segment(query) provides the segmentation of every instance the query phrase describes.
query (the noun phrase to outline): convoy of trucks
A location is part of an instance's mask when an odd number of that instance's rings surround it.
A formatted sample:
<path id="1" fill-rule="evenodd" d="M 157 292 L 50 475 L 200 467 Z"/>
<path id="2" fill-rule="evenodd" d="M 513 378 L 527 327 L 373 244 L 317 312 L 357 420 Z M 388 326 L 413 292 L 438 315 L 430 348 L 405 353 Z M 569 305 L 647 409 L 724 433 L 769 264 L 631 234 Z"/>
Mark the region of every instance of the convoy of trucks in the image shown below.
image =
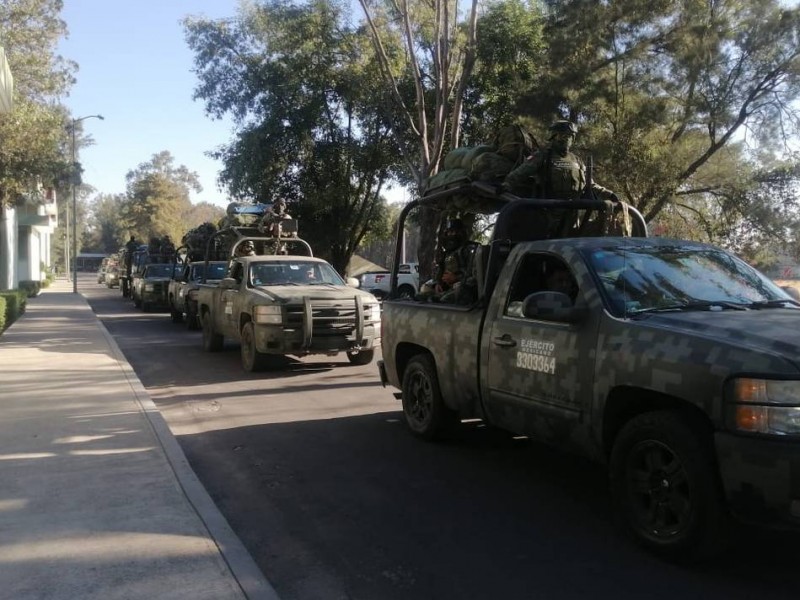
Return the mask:
<path id="1" fill-rule="evenodd" d="M 346 281 L 290 229 L 230 225 L 208 239 L 204 261 L 188 254 L 151 265 L 141 249 L 130 255 L 127 281 L 135 302 L 146 310 L 164 304 L 175 323 L 185 319 L 190 329 L 202 328 L 202 347 L 209 352 L 221 351 L 225 338 L 237 341 L 246 372 L 276 367 L 284 356 L 345 354 L 353 365 L 372 362 L 378 343 L 383 353 L 377 371 L 383 385 L 395 388 L 408 429 L 427 442 L 451 435 L 464 419 L 475 419 L 592 459 L 606 466 L 615 505 L 625 530 L 640 544 L 663 558 L 685 562 L 711 556 L 723 547 L 732 519 L 800 528 L 800 344 L 794 338 L 800 304 L 758 271 L 720 248 L 683 240 L 649 238 L 643 217 L 619 201 L 522 199 L 481 183 L 458 183 L 407 204 L 400 214 L 399 233 L 412 212 L 424 208 L 438 212 L 441 224 L 454 216 L 477 225 L 472 230 L 489 232 L 472 241 L 461 281 L 435 281 L 420 288 L 417 264 L 400 265 L 402 238 L 398 237 L 391 271 L 385 276 Z M 442 265 L 449 259 L 440 228 L 435 256 Z M 224 261 L 218 251 L 224 238 Z"/>
<path id="2" fill-rule="evenodd" d="M 189 330 L 202 329 L 202 347 L 209 352 L 221 351 L 226 337 L 239 343 L 243 368 L 250 372 L 282 365 L 282 357 L 321 354 L 331 356 L 344 353 L 351 364 L 362 365 L 372 361 L 380 336 L 381 306 L 373 294 L 359 289 L 359 280 L 352 278 L 345 281 L 328 262 L 314 256 L 310 245 L 297 235 L 296 222 L 281 209 L 270 213 L 270 205 L 234 205 L 228 211 L 229 222 L 222 228 L 198 228 L 186 236 L 190 244 L 174 249 L 171 244 L 159 245 L 158 249 L 170 246 L 170 252 L 153 252 L 154 244 L 130 246 L 121 251 L 120 262 L 125 265 L 122 294 L 144 311 L 168 309 L 173 323 L 185 321 Z"/>

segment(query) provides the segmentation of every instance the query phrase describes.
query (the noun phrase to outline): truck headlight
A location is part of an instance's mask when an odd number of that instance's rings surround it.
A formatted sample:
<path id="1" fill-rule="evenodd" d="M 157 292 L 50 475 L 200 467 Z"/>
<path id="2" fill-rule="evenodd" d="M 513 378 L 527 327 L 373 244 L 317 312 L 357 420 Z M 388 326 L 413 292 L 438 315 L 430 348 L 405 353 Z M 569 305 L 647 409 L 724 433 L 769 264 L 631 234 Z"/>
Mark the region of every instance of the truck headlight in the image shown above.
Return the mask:
<path id="1" fill-rule="evenodd" d="M 373 304 L 367 306 L 366 316 L 366 320 L 367 320 L 373 323 L 377 323 L 380 322 L 381 316 L 380 304 Z"/>
<path id="2" fill-rule="evenodd" d="M 268 305 L 270 306 L 255 306 L 253 317 L 255 323 L 259 324 L 282 325 L 283 321 L 282 316 L 282 311 L 280 306 Z"/>
<path id="3" fill-rule="evenodd" d="M 728 427 L 736 431 L 777 435 L 800 435 L 800 380 L 768 380 L 748 378 L 738 378 L 731 381 L 728 396 L 731 401 L 728 412 Z"/>
<path id="4" fill-rule="evenodd" d="M 154 284 L 148 283 L 149 284 L 144 284 L 144 291 L 149 292 L 155 291 L 154 290 Z"/>

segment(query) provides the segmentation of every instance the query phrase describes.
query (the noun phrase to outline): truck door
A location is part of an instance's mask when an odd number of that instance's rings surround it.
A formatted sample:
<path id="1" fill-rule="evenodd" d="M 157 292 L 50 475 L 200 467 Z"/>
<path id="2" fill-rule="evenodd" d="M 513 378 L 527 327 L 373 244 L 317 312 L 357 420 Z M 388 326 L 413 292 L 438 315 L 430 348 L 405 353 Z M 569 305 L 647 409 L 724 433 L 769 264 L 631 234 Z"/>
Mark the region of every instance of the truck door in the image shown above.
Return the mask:
<path id="1" fill-rule="evenodd" d="M 240 296 L 241 294 L 240 290 L 244 277 L 244 267 L 241 262 L 235 261 L 231 266 L 230 277 L 235 278 L 239 286 L 221 290 L 222 317 L 223 335 L 233 336 L 238 335 L 238 326 L 239 312 L 241 304 Z"/>
<path id="2" fill-rule="evenodd" d="M 555 255 L 543 253 L 528 253 L 519 261 L 504 300 L 494 307 L 498 310 L 488 331 L 486 362 L 486 380 L 487 400 L 485 408 L 492 422 L 500 427 L 562 445 L 573 437 L 590 402 L 594 368 L 594 336 L 588 322 L 575 324 L 537 320 L 524 317 L 521 302 L 531 293 L 541 291 L 560 291 L 567 294 L 574 302 L 583 302 L 577 283 L 578 279 L 564 260 Z"/>

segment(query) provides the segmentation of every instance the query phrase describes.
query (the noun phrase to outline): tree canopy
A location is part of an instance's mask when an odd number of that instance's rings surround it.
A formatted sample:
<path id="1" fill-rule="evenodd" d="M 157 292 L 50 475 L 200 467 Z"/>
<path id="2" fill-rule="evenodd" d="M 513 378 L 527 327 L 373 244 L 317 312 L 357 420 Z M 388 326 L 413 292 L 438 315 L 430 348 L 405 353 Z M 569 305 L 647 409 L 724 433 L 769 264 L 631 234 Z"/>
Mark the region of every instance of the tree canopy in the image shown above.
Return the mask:
<path id="1" fill-rule="evenodd" d="M 221 177 L 235 197 L 264 202 L 285 199 L 291 214 L 301 220 L 301 235 L 311 241 L 316 253 L 328 259 L 342 273 L 354 251 L 372 226 L 384 218 L 385 202 L 381 196 L 397 167 L 397 146 L 391 134 L 391 124 L 382 108 L 383 91 L 367 36 L 347 24 L 345 5 L 328 0 L 317 0 L 300 6 L 277 1 L 252 4 L 242 8 L 237 20 L 188 19 L 185 23 L 189 45 L 195 53 L 195 66 L 200 82 L 194 96 L 204 101 L 208 112 L 215 117 L 230 113 L 239 128 L 234 140 L 215 153 L 225 164 Z"/>
<path id="2" fill-rule="evenodd" d="M 188 229 L 186 219 L 192 209 L 189 192 L 202 190 L 196 173 L 190 171 L 183 165 L 176 167 L 172 155 L 166 150 L 152 156 L 151 160 L 141 164 L 126 175 L 127 185 L 127 192 L 120 208 L 124 223 L 129 232 L 142 239 L 167 235 L 177 244 Z"/>
<path id="3" fill-rule="evenodd" d="M 67 33 L 66 25 L 60 18 L 62 0 L 6 0 L 0 4 L 0 30 L 4 49 L 14 77 L 14 107 L 9 114 L 0 114 L 0 204 L 17 203 L 41 185 L 51 186 L 68 167 L 63 150 L 67 135 L 63 125 L 67 122 L 66 113 L 56 100 L 71 87 L 76 65 L 61 58 L 56 52 L 57 42 Z"/>

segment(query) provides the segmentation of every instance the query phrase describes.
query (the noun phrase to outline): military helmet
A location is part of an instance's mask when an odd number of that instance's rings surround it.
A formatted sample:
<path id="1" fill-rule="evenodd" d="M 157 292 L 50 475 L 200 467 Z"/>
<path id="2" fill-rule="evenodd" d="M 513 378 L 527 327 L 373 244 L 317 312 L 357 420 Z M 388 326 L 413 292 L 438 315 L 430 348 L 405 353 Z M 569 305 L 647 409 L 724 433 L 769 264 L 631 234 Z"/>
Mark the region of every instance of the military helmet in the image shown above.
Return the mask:
<path id="1" fill-rule="evenodd" d="M 443 233 L 443 241 L 442 245 L 446 251 L 453 250 L 465 242 L 468 236 L 466 228 L 462 220 L 457 218 L 450 218 L 446 223 Z"/>
<path id="2" fill-rule="evenodd" d="M 549 128 L 551 135 L 558 133 L 570 133 L 576 135 L 578 130 L 576 125 L 570 121 L 566 120 L 558 120 L 553 123 Z"/>

